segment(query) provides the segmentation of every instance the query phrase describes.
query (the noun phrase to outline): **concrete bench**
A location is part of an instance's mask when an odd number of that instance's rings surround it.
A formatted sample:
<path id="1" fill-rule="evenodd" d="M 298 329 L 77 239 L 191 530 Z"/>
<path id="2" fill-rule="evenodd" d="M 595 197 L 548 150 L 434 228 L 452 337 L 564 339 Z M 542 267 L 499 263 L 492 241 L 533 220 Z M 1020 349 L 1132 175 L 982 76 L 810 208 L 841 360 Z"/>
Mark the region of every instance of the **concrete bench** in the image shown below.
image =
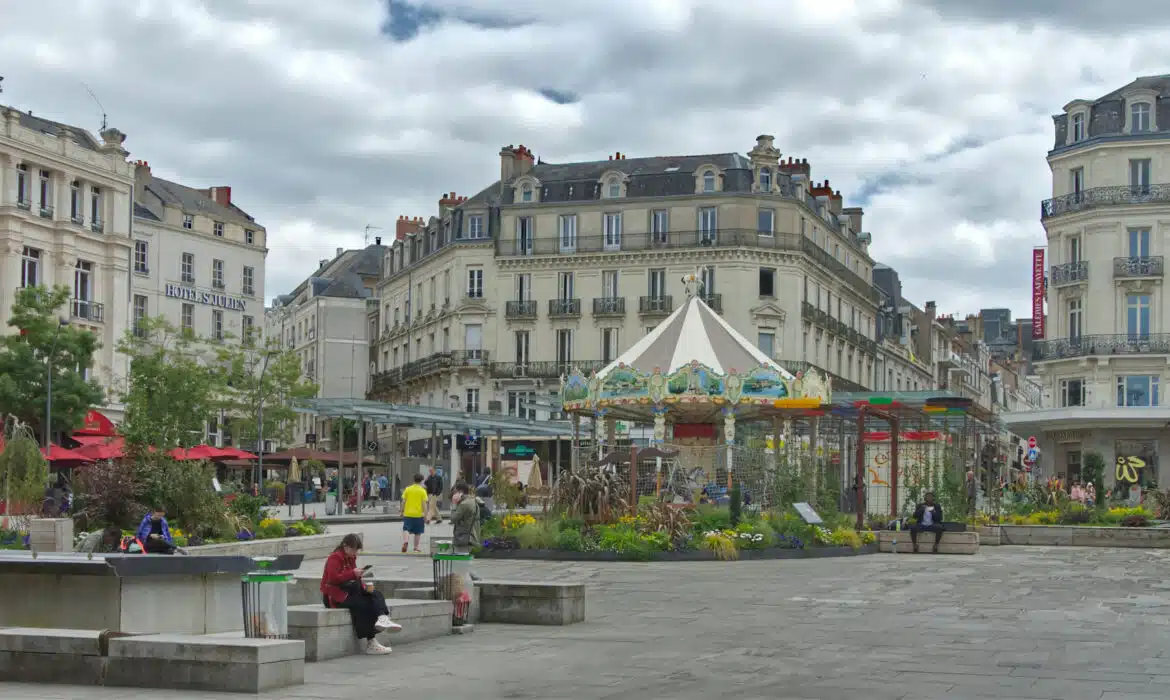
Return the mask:
<path id="1" fill-rule="evenodd" d="M 322 604 L 289 605 L 288 618 L 290 638 L 304 641 L 304 660 L 317 662 L 357 654 L 359 650 L 348 610 L 325 608 Z M 403 629 L 397 633 L 380 635 L 380 640 L 394 646 L 445 636 L 451 633 L 453 605 L 446 601 L 394 599 L 386 600 L 392 617 Z"/>
<path id="2" fill-rule="evenodd" d="M 160 634 L 114 638 L 110 640 L 106 670 L 105 685 L 111 686 L 255 693 L 304 684 L 305 644 L 299 640 L 252 639 L 212 636 Z"/>
<path id="3" fill-rule="evenodd" d="M 479 621 L 485 623 L 496 623 L 538 625 L 567 625 L 585 621 L 586 612 L 584 583 L 482 581 L 475 584 L 479 592 Z"/>
<path id="4" fill-rule="evenodd" d="M 0 682 L 59 683 L 65 678 L 73 685 L 100 685 L 104 676 L 106 633 L 94 630 L 38 628 L 0 628 Z"/>
<path id="5" fill-rule="evenodd" d="M 979 533 L 972 531 L 956 532 L 952 531 L 944 531 L 938 553 L 945 554 L 973 555 L 978 553 L 980 541 Z M 893 552 L 893 542 L 897 541 L 897 554 L 909 554 L 913 553 L 909 531 L 886 531 L 878 531 L 878 546 L 879 552 Z M 934 534 L 929 532 L 923 532 L 918 534 L 919 544 L 919 553 L 926 554 L 933 553 Z"/>

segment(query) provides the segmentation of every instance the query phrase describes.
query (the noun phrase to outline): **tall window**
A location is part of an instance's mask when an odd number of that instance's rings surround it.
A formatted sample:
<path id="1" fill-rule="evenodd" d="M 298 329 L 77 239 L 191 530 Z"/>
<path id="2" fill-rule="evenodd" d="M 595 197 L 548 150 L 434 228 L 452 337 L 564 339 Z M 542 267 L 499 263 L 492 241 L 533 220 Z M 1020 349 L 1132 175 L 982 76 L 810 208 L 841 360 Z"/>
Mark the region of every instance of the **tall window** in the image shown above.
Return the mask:
<path id="1" fill-rule="evenodd" d="M 465 391 L 465 403 L 464 410 L 468 413 L 479 413 L 480 409 L 480 392 L 479 388 L 467 388 Z"/>
<path id="2" fill-rule="evenodd" d="M 1149 194 L 1149 190 L 1151 182 L 1151 163 L 1150 159 L 1133 159 L 1129 161 L 1130 168 L 1129 183 L 1133 194 Z"/>
<path id="3" fill-rule="evenodd" d="M 608 299 L 615 299 L 619 297 L 619 274 L 617 270 L 604 270 L 602 273 L 602 297 Z"/>
<path id="4" fill-rule="evenodd" d="M 575 298 L 574 291 L 574 273 L 570 272 L 560 272 L 558 275 L 558 300 L 570 300 Z"/>
<path id="5" fill-rule="evenodd" d="M 51 174 L 48 170 L 39 170 L 40 179 L 39 183 L 40 187 L 40 205 L 42 212 L 52 213 L 53 209 L 53 192 Z"/>
<path id="6" fill-rule="evenodd" d="M 212 286 L 219 289 L 223 289 L 225 287 L 224 276 L 224 261 L 216 259 L 217 260 L 213 260 L 212 271 Z"/>
<path id="7" fill-rule="evenodd" d="M 251 229 L 245 229 L 245 243 L 248 245 L 254 245 L 255 241 L 255 231 Z"/>
<path id="8" fill-rule="evenodd" d="M 36 287 L 39 283 L 39 264 L 41 256 L 41 251 L 24 245 L 22 253 L 22 271 L 21 286 L 26 288 L 31 287 Z"/>
<path id="9" fill-rule="evenodd" d="M 148 308 L 148 300 L 146 296 L 142 295 L 134 295 L 133 299 L 132 314 L 132 326 L 134 333 L 140 335 L 145 332 L 143 324 L 147 316 Z"/>
<path id="10" fill-rule="evenodd" d="M 609 198 L 619 198 L 621 195 L 621 186 L 620 181 L 616 178 L 609 178 L 607 185 Z"/>
<path id="11" fill-rule="evenodd" d="M 758 332 L 757 346 L 768 358 L 775 358 L 775 330 L 762 330 Z"/>
<path id="12" fill-rule="evenodd" d="M 517 253 L 521 255 L 531 255 L 533 252 L 533 226 L 531 217 L 519 217 L 516 221 L 516 235 Z"/>
<path id="13" fill-rule="evenodd" d="M 619 355 L 619 328 L 604 328 L 602 331 L 602 361 L 605 363 L 613 362 Z"/>
<path id="14" fill-rule="evenodd" d="M 515 363 L 522 366 L 527 365 L 530 361 L 530 332 L 526 330 L 519 330 L 514 332 L 515 346 Z"/>
<path id="15" fill-rule="evenodd" d="M 195 323 L 194 319 L 195 313 L 195 306 L 191 303 L 183 303 L 181 307 L 181 329 L 186 332 L 194 332 L 194 327 Z"/>
<path id="16" fill-rule="evenodd" d="M 144 240 L 135 240 L 134 259 L 134 272 L 140 274 L 149 274 L 149 243 Z"/>
<path id="17" fill-rule="evenodd" d="M 758 217 L 757 230 L 759 234 L 771 236 L 774 232 L 774 219 L 775 213 L 773 209 L 767 208 L 763 208 L 758 210 Z"/>
<path id="18" fill-rule="evenodd" d="M 214 309 L 212 311 L 212 327 L 211 332 L 213 340 L 222 341 L 224 338 L 224 315 L 222 310 Z"/>
<path id="19" fill-rule="evenodd" d="M 100 227 L 103 221 L 102 212 L 102 190 L 96 186 L 91 188 L 91 207 L 90 218 L 95 227 Z"/>
<path id="20" fill-rule="evenodd" d="M 775 288 L 775 277 L 776 271 L 772 268 L 759 268 L 759 275 L 758 295 L 761 297 L 775 297 L 776 293 Z"/>
<path id="21" fill-rule="evenodd" d="M 709 265 L 702 268 L 700 274 L 700 278 L 702 286 L 701 295 L 707 299 L 716 292 L 716 287 L 715 283 L 716 279 L 716 271 L 714 266 Z"/>
<path id="22" fill-rule="evenodd" d="M 533 199 L 533 189 L 531 185 L 526 183 L 522 186 L 521 195 L 521 202 L 531 202 Z"/>
<path id="23" fill-rule="evenodd" d="M 484 224 L 482 215 L 473 215 L 468 217 L 468 238 L 473 239 L 479 239 L 484 237 Z"/>
<path id="24" fill-rule="evenodd" d="M 699 225 L 701 240 L 702 244 L 713 244 L 716 240 L 718 224 L 717 215 L 717 209 L 714 207 L 704 207 L 699 210 Z"/>
<path id="25" fill-rule="evenodd" d="M 249 296 L 254 295 L 255 291 L 254 285 L 255 277 L 255 272 L 254 267 L 244 265 L 242 273 L 242 293 Z"/>
<path id="26" fill-rule="evenodd" d="M 190 214 L 183 214 L 182 221 L 182 227 L 185 229 L 192 229 L 194 217 Z"/>
<path id="27" fill-rule="evenodd" d="M 560 251 L 563 253 L 571 253 L 576 251 L 577 245 L 577 216 L 574 214 L 560 216 L 558 222 Z"/>
<path id="28" fill-rule="evenodd" d="M 242 335 L 243 340 L 246 344 L 253 340 L 254 328 L 254 320 L 253 316 L 247 315 L 243 315 L 241 319 Z"/>
<path id="29" fill-rule="evenodd" d="M 761 192 L 770 192 L 772 187 L 772 171 L 767 167 L 762 167 L 759 173 L 759 187 Z"/>
<path id="30" fill-rule="evenodd" d="M 524 273 L 516 275 L 516 300 L 523 302 L 532 301 L 532 281 L 530 273 Z"/>
<path id="31" fill-rule="evenodd" d="M 1072 142 L 1078 142 L 1084 140 L 1085 136 L 1085 118 L 1083 113 L 1077 113 L 1072 116 Z"/>
<path id="32" fill-rule="evenodd" d="M 1085 187 L 1084 172 L 1083 168 L 1075 168 L 1070 171 L 1070 190 L 1075 195 L 1079 195 L 1084 191 Z M 1079 197 L 1075 198 L 1079 201 Z"/>
<path id="33" fill-rule="evenodd" d="M 1151 113 L 1150 104 L 1145 102 L 1138 102 L 1131 105 L 1130 112 L 1132 132 L 1145 132 L 1151 130 Z"/>
<path id="34" fill-rule="evenodd" d="M 1150 330 L 1150 321 L 1151 299 L 1150 295 L 1127 295 L 1127 332 L 1130 338 L 1141 338 L 1148 337 Z"/>
<path id="35" fill-rule="evenodd" d="M 1082 304 L 1082 299 L 1071 299 L 1068 303 L 1068 337 L 1070 341 L 1079 340 L 1082 334 L 1083 323 Z"/>
<path id="36" fill-rule="evenodd" d="M 216 220 L 213 224 L 213 232 L 216 237 L 224 237 L 224 223 Z"/>
<path id="37" fill-rule="evenodd" d="M 1129 257 L 1133 258 L 1138 257 L 1144 258 L 1150 255 L 1150 229 L 1132 229 L 1128 231 L 1129 237 Z"/>
<path id="38" fill-rule="evenodd" d="M 477 299 L 483 298 L 484 294 L 484 270 L 481 268 L 470 268 L 468 271 L 468 276 L 467 297 Z"/>
<path id="39" fill-rule="evenodd" d="M 1155 375 L 1146 376 L 1142 375 L 1117 376 L 1117 407 L 1151 407 L 1160 405 L 1159 400 L 1159 377 Z"/>
<path id="40" fill-rule="evenodd" d="M 651 213 L 650 223 L 651 239 L 653 243 L 664 243 L 668 240 L 669 222 L 669 217 L 668 210 L 662 209 L 660 210 L 653 210 Z"/>
<path id="41" fill-rule="evenodd" d="M 1075 264 L 1081 262 L 1081 239 L 1078 237 L 1071 237 L 1068 241 L 1068 262 Z"/>
<path id="42" fill-rule="evenodd" d="M 480 324 L 465 324 L 465 349 L 469 358 L 481 358 L 483 351 L 483 326 Z"/>
<path id="43" fill-rule="evenodd" d="M 71 220 L 75 223 L 82 223 L 83 215 L 83 207 L 81 187 L 80 181 L 75 180 L 71 183 L 70 198 L 70 214 Z"/>
<path id="44" fill-rule="evenodd" d="M 17 202 L 27 208 L 30 203 L 30 198 L 27 166 L 24 164 L 18 164 L 16 168 Z"/>
<path id="45" fill-rule="evenodd" d="M 562 366 L 558 369 L 562 373 L 568 371 L 568 366 L 573 362 L 573 333 L 571 329 L 558 329 L 556 336 L 556 356 L 558 364 Z"/>
<path id="46" fill-rule="evenodd" d="M 706 193 L 715 192 L 716 189 L 715 184 L 715 172 L 711 170 L 706 170 L 702 177 L 702 190 Z"/>
<path id="47" fill-rule="evenodd" d="M 443 275 L 444 306 L 445 305 L 449 304 L 451 292 L 451 269 L 445 269 Z"/>
<path id="48" fill-rule="evenodd" d="M 621 246 L 622 226 L 622 219 L 620 213 L 606 213 L 603 215 L 604 237 L 604 248 L 609 251 L 620 250 Z"/>
<path id="49" fill-rule="evenodd" d="M 536 420 L 535 392 L 529 391 L 507 391 L 508 413 L 509 415 L 529 420 Z"/>
<path id="50" fill-rule="evenodd" d="M 195 261 L 194 254 L 190 253 L 182 253 L 181 258 L 181 282 L 187 284 L 195 284 Z"/>
<path id="51" fill-rule="evenodd" d="M 666 293 L 666 272 L 665 268 L 657 268 L 655 269 L 649 269 L 647 273 L 648 283 L 647 296 L 653 299 L 660 299 L 664 297 Z"/>
<path id="52" fill-rule="evenodd" d="M 78 301 L 87 302 L 92 300 L 92 263 L 86 261 L 78 260 L 75 265 L 74 284 L 74 294 L 73 298 Z"/>

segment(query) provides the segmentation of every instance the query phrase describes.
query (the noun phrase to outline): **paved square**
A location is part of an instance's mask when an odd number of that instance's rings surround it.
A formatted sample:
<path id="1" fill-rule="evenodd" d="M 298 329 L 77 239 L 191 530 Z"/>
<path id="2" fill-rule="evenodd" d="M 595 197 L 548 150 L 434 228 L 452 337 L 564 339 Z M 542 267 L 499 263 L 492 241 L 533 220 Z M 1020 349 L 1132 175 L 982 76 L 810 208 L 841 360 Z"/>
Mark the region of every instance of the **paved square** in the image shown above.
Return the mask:
<path id="1" fill-rule="evenodd" d="M 1170 697 L 1170 583 L 1165 582 L 1170 551 L 988 547 L 975 557 L 884 555 L 832 560 L 718 563 L 590 564 L 481 561 L 477 568 L 486 578 L 584 580 L 590 585 L 587 623 L 561 628 L 482 625 L 474 634 L 401 647 L 391 657 L 357 657 L 307 666 L 307 685 L 267 695 L 273 698 L 476 698 L 689 700 L 695 698 L 858 700 L 930 700 L 957 699 L 1164 700 Z M 179 698 L 227 698 L 231 695 L 0 684 L 3 700 Z M 429 576 L 429 561 L 412 556 L 375 559 L 379 573 Z M 320 562 L 308 562 L 305 569 L 319 570 Z"/>

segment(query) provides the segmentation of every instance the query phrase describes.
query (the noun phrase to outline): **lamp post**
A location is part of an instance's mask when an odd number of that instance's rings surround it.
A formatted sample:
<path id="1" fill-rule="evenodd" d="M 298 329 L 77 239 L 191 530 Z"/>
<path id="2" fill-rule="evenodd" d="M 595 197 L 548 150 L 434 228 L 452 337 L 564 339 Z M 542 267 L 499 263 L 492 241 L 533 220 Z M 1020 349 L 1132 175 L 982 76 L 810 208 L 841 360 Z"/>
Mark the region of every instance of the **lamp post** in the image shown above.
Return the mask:
<path id="1" fill-rule="evenodd" d="M 46 395 L 45 422 L 43 434 L 43 447 L 47 459 L 50 454 L 51 444 L 51 422 L 52 400 L 53 358 L 61 329 L 69 324 L 66 319 L 58 319 L 58 324 L 54 332 L 49 352 L 46 359 Z"/>
<path id="2" fill-rule="evenodd" d="M 264 437 L 263 408 L 264 401 L 263 382 L 271 355 L 271 351 L 265 350 L 262 368 L 257 381 L 257 424 L 258 435 L 257 454 L 258 458 L 256 479 L 257 491 L 258 496 L 263 494 L 263 459 Z"/>

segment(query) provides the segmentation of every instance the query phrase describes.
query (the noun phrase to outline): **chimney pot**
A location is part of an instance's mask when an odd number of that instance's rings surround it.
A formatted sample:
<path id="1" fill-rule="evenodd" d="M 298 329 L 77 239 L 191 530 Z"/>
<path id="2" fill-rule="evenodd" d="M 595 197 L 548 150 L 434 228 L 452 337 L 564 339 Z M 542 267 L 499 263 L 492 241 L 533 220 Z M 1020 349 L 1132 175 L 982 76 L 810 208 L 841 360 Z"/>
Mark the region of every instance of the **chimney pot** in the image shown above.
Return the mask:
<path id="1" fill-rule="evenodd" d="M 382 237 L 376 235 L 375 240 L 375 245 L 380 246 L 382 245 Z"/>

